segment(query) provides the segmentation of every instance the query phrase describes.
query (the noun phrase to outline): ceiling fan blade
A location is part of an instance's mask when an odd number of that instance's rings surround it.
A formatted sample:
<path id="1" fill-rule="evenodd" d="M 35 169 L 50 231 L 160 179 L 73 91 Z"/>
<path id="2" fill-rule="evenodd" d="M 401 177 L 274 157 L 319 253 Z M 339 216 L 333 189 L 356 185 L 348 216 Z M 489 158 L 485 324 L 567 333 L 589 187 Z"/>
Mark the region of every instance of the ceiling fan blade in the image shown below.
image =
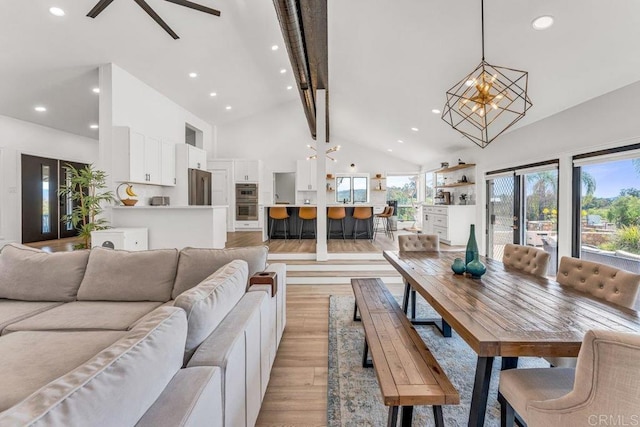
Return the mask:
<path id="1" fill-rule="evenodd" d="M 217 16 L 221 16 L 221 12 L 215 9 L 210 8 L 187 0 L 165 0 L 165 1 L 186 7 L 193 9 L 210 14 Z"/>
<path id="2" fill-rule="evenodd" d="M 112 0 L 100 0 L 91 10 L 87 15 L 89 17 L 94 18 L 98 15 L 109 5 L 114 1 Z"/>
<path id="3" fill-rule="evenodd" d="M 140 7 L 160 25 L 165 31 L 171 35 L 173 39 L 179 39 L 179 37 L 166 23 L 146 2 L 145 0 L 134 0 Z"/>

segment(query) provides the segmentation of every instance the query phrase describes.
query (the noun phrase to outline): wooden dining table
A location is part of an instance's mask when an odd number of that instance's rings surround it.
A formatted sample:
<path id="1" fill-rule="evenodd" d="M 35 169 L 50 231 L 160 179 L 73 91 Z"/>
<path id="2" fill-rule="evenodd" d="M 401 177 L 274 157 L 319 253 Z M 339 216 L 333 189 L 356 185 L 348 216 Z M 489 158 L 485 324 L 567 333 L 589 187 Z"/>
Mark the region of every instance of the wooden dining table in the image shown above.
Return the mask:
<path id="1" fill-rule="evenodd" d="M 464 252 L 408 252 L 384 251 L 384 256 L 413 288 L 418 292 L 478 355 L 468 426 L 483 426 L 493 362 L 496 356 L 502 357 L 502 370 L 517 367 L 517 358 L 527 356 L 577 356 L 586 331 L 593 329 L 640 333 L 640 314 L 636 311 L 612 304 L 559 284 L 553 280 L 528 274 L 505 266 L 499 261 L 481 257 L 482 262 L 487 266 L 487 272 L 479 279 L 453 274 L 451 265 L 456 257 L 464 258 Z"/>

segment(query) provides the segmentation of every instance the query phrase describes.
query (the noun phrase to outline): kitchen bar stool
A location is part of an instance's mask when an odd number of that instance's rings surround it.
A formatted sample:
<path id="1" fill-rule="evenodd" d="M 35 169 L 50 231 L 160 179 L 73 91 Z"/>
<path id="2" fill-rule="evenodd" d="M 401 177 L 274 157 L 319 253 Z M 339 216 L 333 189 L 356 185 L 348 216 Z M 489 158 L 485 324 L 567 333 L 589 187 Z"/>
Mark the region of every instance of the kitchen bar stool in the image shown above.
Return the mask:
<path id="1" fill-rule="evenodd" d="M 331 238 L 331 227 L 332 221 L 336 220 L 340 221 L 341 225 L 342 237 L 345 241 L 345 231 L 344 220 L 346 216 L 346 211 L 344 207 L 329 207 L 327 213 L 328 222 L 327 233 L 327 239 Z"/>
<path id="2" fill-rule="evenodd" d="M 358 236 L 358 225 L 359 221 L 365 221 L 367 237 L 370 240 L 372 240 L 372 236 L 370 224 L 370 220 L 372 217 L 372 207 L 355 207 L 352 216 L 355 220 L 353 237 L 355 241 Z"/>
<path id="3" fill-rule="evenodd" d="M 270 225 L 269 236 L 269 240 L 271 240 L 274 230 L 274 221 L 282 221 L 284 225 L 284 231 L 285 241 L 287 238 L 287 227 L 289 216 L 288 212 L 286 207 L 270 207 L 269 210 Z"/>
<path id="4" fill-rule="evenodd" d="M 388 237 L 391 237 L 394 241 L 394 235 L 392 230 L 391 230 L 389 218 L 393 215 L 394 208 L 390 206 L 386 206 L 381 214 L 375 214 L 374 235 L 373 239 L 375 240 L 376 235 L 379 230 L 381 224 L 384 227 L 385 233 Z"/>
<path id="5" fill-rule="evenodd" d="M 299 237 L 299 241 L 301 241 L 303 235 L 304 221 L 311 221 L 314 226 L 313 231 L 313 235 L 316 239 L 316 230 L 315 225 L 317 218 L 317 211 L 316 207 L 300 207 L 298 215 L 300 220 Z"/>

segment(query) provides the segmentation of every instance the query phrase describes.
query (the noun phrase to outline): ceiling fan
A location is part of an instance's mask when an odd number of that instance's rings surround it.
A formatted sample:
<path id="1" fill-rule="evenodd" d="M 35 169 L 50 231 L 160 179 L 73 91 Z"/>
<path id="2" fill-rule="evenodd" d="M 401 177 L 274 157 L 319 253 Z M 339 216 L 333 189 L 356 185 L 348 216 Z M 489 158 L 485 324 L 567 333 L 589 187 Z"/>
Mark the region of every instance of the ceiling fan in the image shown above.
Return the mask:
<path id="1" fill-rule="evenodd" d="M 180 38 L 166 23 L 149 5 L 145 0 L 134 0 L 138 5 L 162 27 L 174 40 Z M 220 11 L 186 0 L 165 0 L 165 1 L 189 8 L 217 16 L 220 16 Z M 88 17 L 95 18 L 108 6 L 114 1 L 112 0 L 100 0 L 87 15 Z"/>

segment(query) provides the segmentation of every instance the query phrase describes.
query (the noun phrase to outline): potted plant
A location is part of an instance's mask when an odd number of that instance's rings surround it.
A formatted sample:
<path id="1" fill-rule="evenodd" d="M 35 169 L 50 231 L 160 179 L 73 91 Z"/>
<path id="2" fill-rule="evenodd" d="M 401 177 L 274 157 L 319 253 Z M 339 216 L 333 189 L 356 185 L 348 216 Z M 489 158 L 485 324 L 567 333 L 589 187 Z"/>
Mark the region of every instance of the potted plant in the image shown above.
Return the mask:
<path id="1" fill-rule="evenodd" d="M 103 211 L 103 205 L 115 201 L 112 191 L 106 191 L 106 172 L 96 169 L 91 165 L 87 165 L 83 168 L 78 169 L 68 164 L 64 167 L 69 171 L 67 184 L 61 187 L 59 191 L 59 196 L 68 197 L 73 201 L 73 208 L 71 213 L 62 217 L 62 221 L 69 222 L 78 230 L 78 236 L 82 238 L 82 243 L 73 246 L 77 249 L 91 248 L 91 231 L 101 230 L 109 228 L 108 221 L 100 216 Z"/>

